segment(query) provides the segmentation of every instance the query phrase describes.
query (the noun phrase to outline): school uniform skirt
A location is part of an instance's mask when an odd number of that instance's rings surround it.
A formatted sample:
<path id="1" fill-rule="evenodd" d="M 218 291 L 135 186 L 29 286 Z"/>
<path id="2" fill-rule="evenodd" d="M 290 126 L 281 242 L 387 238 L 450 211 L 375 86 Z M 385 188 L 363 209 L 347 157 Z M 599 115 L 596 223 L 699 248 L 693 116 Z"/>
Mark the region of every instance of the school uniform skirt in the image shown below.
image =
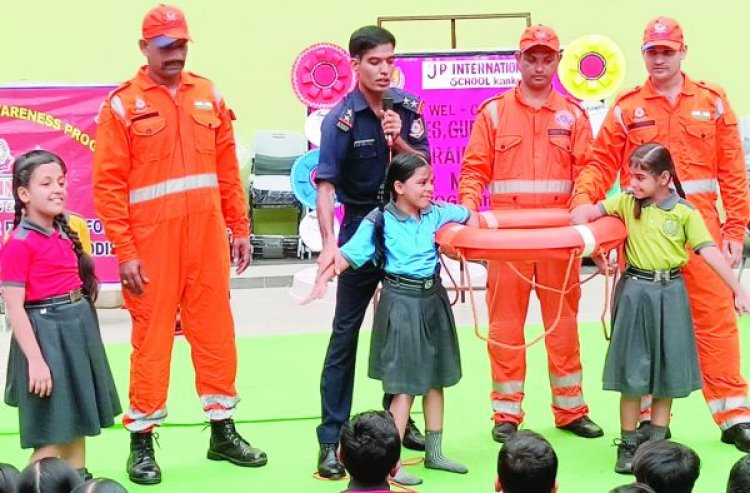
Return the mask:
<path id="1" fill-rule="evenodd" d="M 26 308 L 27 313 L 43 356 L 51 372 L 52 380 L 52 391 L 50 397 L 40 397 L 29 392 L 29 378 L 28 361 L 13 338 L 11 342 L 5 393 L 5 403 L 18 408 L 21 444 L 22 448 L 36 448 L 41 446 L 70 443 L 78 437 L 99 435 L 101 429 L 113 425 L 115 417 L 121 413 L 120 403 L 100 334 L 95 311 L 89 301 L 85 298 L 75 302 L 40 308 Z"/>
<path id="2" fill-rule="evenodd" d="M 640 396 L 651 394 L 656 398 L 671 398 L 684 397 L 703 386 L 699 367 L 694 330 L 689 303 L 682 276 L 664 282 L 637 278 L 626 272 L 618 284 L 615 294 L 615 304 L 612 317 L 612 335 L 605 362 L 603 389 L 618 391 L 627 396 Z"/>
<path id="3" fill-rule="evenodd" d="M 449 300 L 438 275 L 431 279 L 412 282 L 402 277 L 398 283 L 393 276 L 386 275 L 381 292 L 372 332 L 368 373 L 371 378 L 382 381 L 384 392 L 391 394 L 425 395 L 431 388 L 441 388 L 455 385 L 461 379 L 461 366 L 459 348 L 454 319 Z"/>

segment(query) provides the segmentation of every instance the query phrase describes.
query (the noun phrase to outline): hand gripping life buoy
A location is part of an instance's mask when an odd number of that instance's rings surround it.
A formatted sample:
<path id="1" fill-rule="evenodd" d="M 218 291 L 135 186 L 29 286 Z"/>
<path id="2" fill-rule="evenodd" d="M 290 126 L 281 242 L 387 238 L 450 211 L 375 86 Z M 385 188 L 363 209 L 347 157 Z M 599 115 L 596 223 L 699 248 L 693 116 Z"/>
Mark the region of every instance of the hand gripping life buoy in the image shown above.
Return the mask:
<path id="1" fill-rule="evenodd" d="M 524 349 L 535 344 L 554 331 L 559 323 L 565 296 L 572 289 L 592 279 L 593 275 L 582 281 L 569 283 L 569 277 L 577 257 L 598 256 L 603 259 L 609 251 L 616 249 L 620 252 L 627 234 L 624 224 L 619 219 L 608 216 L 584 225 L 571 225 L 569 211 L 562 209 L 527 209 L 523 210 L 493 210 L 479 213 L 480 227 L 476 228 L 458 224 L 449 224 L 439 229 L 435 238 L 440 247 L 457 255 L 465 266 L 467 260 L 505 261 L 517 274 L 536 288 L 555 292 L 560 295 L 557 317 L 547 330 L 527 344 L 509 345 L 489 338 L 480 333 L 475 299 L 469 276 L 468 281 L 476 336 L 489 344 L 510 349 Z M 545 286 L 537 283 L 514 268 L 511 262 L 526 261 L 563 260 L 568 261 L 565 279 L 560 287 Z M 601 319 L 604 335 L 608 339 L 606 320 L 607 309 L 611 307 L 611 296 L 616 277 L 612 278 L 611 286 L 608 274 L 605 283 L 605 305 L 602 312 Z"/>
<path id="2" fill-rule="evenodd" d="M 619 47 L 610 39 L 602 35 L 586 35 L 576 39 L 565 47 L 562 59 L 558 68 L 558 76 L 565 89 L 572 95 L 581 100 L 600 100 L 605 99 L 615 94 L 623 82 L 625 75 L 625 58 Z"/>
<path id="3" fill-rule="evenodd" d="M 308 47 L 299 54 L 292 67 L 291 82 L 296 95 L 303 104 L 314 109 L 331 108 L 353 89 L 356 81 L 351 65 L 350 57 L 347 51 L 336 45 L 325 43 L 320 43 Z"/>

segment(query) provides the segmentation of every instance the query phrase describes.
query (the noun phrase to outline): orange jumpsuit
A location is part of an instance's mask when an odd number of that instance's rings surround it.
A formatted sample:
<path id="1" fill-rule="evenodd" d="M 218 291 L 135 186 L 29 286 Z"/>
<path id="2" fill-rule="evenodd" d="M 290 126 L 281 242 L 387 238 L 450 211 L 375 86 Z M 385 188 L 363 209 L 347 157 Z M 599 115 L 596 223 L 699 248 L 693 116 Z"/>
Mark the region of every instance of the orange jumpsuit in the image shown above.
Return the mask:
<path id="1" fill-rule="evenodd" d="M 652 141 L 665 145 L 671 152 L 678 176 L 689 201 L 698 208 L 717 244 L 722 245 L 724 239 L 743 242 L 749 217 L 746 173 L 736 118 L 721 87 L 701 81 L 696 83 L 684 75 L 684 86 L 674 106 L 654 89 L 650 81 L 621 95 L 609 112 L 591 150 L 588 164 L 576 180 L 571 207 L 600 200 L 620 172 L 622 186 L 629 185 L 629 157 L 638 145 Z M 747 386 L 740 372 L 738 329 L 731 291 L 699 256 L 693 254 L 684 274 L 692 312 L 704 385 L 703 393 L 716 423 L 724 430 L 742 422 L 750 422 L 750 410 L 746 396 Z M 720 192 L 727 220 L 722 225 L 715 205 Z"/>
<path id="2" fill-rule="evenodd" d="M 230 417 L 237 402 L 235 380 L 237 363 L 233 320 L 228 300 L 230 259 L 227 246 L 226 227 L 238 238 L 249 238 L 249 223 L 235 150 L 230 114 L 211 82 L 184 71 L 175 96 L 149 78 L 144 66 L 134 78 L 112 92 L 101 109 L 96 137 L 97 143 L 94 159 L 94 199 L 97 210 L 120 263 L 138 258 L 150 281 L 141 296 L 134 296 L 126 290 L 124 294 L 133 325 L 130 385 L 130 408 L 123 419 L 126 428 L 135 432 L 148 430 L 165 420 L 170 366 L 176 311 L 180 305 L 184 333 L 190 344 L 196 375 L 196 387 L 208 419 L 218 420 Z"/>
<path id="3" fill-rule="evenodd" d="M 583 157 L 592 138 L 591 128 L 586 114 L 577 104 L 553 90 L 544 105 L 538 110 L 526 105 L 518 87 L 483 103 L 480 108 L 463 159 L 459 183 L 459 201 L 474 211 L 479 208 L 484 188 L 489 187 L 491 208 L 496 209 L 566 207 L 570 199 L 574 178 L 583 162 Z M 587 415 L 589 410 L 582 397 L 582 376 L 576 320 L 581 289 L 575 288 L 565 295 L 561 318 L 556 330 L 545 338 L 548 357 L 548 369 L 553 397 L 552 407 L 557 426 L 564 426 Z M 519 345 L 524 343 L 524 327 L 531 288 L 530 284 L 516 275 L 505 262 L 488 262 L 487 302 L 490 321 L 489 339 L 508 344 Z M 492 368 L 493 388 L 491 395 L 495 421 L 520 424 L 523 418 L 522 403 L 526 370 L 525 351 L 504 348 L 489 344 L 488 350 Z M 539 283 L 561 289 L 568 261 L 514 262 L 516 268 Z M 550 328 L 556 317 L 561 295 L 545 290 L 538 290 L 544 325 Z M 571 272 L 569 285 L 578 282 L 580 267 L 579 261 Z"/>

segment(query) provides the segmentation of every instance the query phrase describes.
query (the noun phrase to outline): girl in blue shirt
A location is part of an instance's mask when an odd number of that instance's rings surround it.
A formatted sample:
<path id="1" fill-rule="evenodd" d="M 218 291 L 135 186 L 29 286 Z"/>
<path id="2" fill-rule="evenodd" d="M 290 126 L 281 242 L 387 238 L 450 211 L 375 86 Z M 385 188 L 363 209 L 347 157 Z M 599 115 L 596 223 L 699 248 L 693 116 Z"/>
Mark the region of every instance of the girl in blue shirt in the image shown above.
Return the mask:
<path id="1" fill-rule="evenodd" d="M 460 355 L 454 320 L 447 294 L 437 273 L 438 251 L 435 242 L 435 232 L 444 224 L 455 222 L 478 226 L 478 219 L 462 206 L 431 202 L 434 186 L 432 169 L 422 155 L 403 153 L 395 156 L 388 169 L 385 186 L 394 199 L 383 210 L 375 209 L 364 220 L 351 240 L 342 247 L 334 265 L 318 273 L 314 289 L 306 301 L 321 297 L 325 292 L 327 282 L 337 273 L 349 267 L 358 268 L 383 256 L 385 276 L 372 332 L 368 376 L 382 381 L 384 392 L 395 395 L 390 408 L 403 440 L 410 409 L 416 395 L 422 395 L 426 426 L 426 448 L 425 467 L 466 474 L 467 467 L 444 458 L 441 449 L 444 401 L 443 388 L 457 384 L 461 377 Z M 393 479 L 403 484 L 418 484 L 422 481 L 399 468 Z"/>

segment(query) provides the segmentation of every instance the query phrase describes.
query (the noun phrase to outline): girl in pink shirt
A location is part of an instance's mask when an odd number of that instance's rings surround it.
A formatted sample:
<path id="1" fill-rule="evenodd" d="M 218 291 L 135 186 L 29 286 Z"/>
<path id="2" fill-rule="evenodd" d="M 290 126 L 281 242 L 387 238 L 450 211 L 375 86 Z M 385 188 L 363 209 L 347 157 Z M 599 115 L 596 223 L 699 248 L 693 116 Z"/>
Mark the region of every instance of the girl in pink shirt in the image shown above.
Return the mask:
<path id="1" fill-rule="evenodd" d="M 99 435 L 101 428 L 112 425 L 121 408 L 101 338 L 92 299 L 96 297 L 98 286 L 92 259 L 84 252 L 77 234 L 71 230 L 64 214 L 66 198 L 66 166 L 57 155 L 43 150 L 34 150 L 17 157 L 13 169 L 13 193 L 15 201 L 14 229 L 0 252 L 0 268 L 4 297 L 13 335 L 8 364 L 5 403 L 18 408 L 21 444 L 23 448 L 33 448 L 32 462 L 47 457 L 60 457 L 78 469 L 82 477 L 89 477 L 85 465 L 85 436 Z"/>

